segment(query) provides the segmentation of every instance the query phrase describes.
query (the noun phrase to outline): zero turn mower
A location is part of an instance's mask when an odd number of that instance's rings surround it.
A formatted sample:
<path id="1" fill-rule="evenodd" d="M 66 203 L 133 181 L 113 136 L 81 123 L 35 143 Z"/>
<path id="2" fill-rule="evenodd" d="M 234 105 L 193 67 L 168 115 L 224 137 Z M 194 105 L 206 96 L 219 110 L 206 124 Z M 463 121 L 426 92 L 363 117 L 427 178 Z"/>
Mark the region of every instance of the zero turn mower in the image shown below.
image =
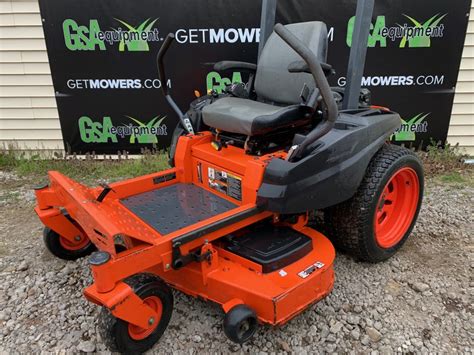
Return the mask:
<path id="1" fill-rule="evenodd" d="M 268 9 L 264 9 L 261 34 L 261 52 L 257 64 L 228 61 L 216 63 L 215 70 L 248 71 L 250 80 L 245 84 L 233 83 L 222 95 L 213 92 L 194 101 L 186 115 L 181 112 L 164 86 L 165 97 L 181 119 L 171 151 L 172 169 L 104 186 L 89 188 L 57 172 L 49 172 L 50 184 L 36 188 L 37 204 L 35 210 L 45 227 L 44 240 L 48 249 L 59 258 L 71 260 L 88 255 L 94 283 L 84 290 L 85 298 L 103 308 L 99 321 L 102 338 L 112 350 L 135 353 L 144 352 L 159 340 L 169 323 L 173 308 L 173 288 L 190 295 L 220 304 L 225 313 L 223 329 L 230 340 L 241 344 L 250 339 L 260 324 L 282 325 L 331 292 L 334 281 L 333 263 L 335 256 L 333 245 L 363 261 L 378 262 L 391 257 L 406 241 L 416 221 L 423 195 L 423 171 L 419 159 L 410 150 L 387 143 L 400 124 L 400 115 L 388 109 L 371 105 L 369 92 L 360 88 L 373 0 L 361 0 L 358 5 L 353 44 L 349 63 L 348 84 L 345 89 L 329 87 L 327 78 L 333 71 L 327 62 L 327 26 L 321 22 L 298 23 L 268 27 Z M 322 210 L 329 239 L 309 225 L 310 211 Z M 174 39 L 171 33 L 165 40 L 158 55 L 160 79 L 166 82 L 163 58 Z"/>

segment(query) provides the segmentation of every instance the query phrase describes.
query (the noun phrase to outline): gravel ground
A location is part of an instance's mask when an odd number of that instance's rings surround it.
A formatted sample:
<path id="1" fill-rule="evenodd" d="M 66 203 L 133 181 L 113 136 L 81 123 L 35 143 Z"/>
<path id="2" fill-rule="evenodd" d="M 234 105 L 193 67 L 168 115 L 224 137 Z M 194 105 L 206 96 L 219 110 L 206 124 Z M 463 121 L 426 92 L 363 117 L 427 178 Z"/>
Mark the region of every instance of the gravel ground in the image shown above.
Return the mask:
<path id="1" fill-rule="evenodd" d="M 241 347 L 227 340 L 221 329 L 223 314 L 217 306 L 175 292 L 175 308 L 169 327 L 152 352 L 231 352 L 274 353 L 278 352 L 311 353 L 333 352 L 370 353 L 417 352 L 470 353 L 474 352 L 473 281 L 474 256 L 473 240 L 474 186 L 440 184 L 431 180 L 427 184 L 427 193 L 417 226 L 408 242 L 396 256 L 387 262 L 375 265 L 358 263 L 343 255 L 338 255 L 335 263 L 336 283 L 334 290 L 326 299 L 313 306 L 281 328 L 261 327 L 252 341 Z M 96 318 L 100 309 L 84 300 L 81 290 L 92 281 L 85 259 L 69 263 L 54 258 L 44 249 L 41 236 L 42 226 L 33 211 L 34 196 L 28 189 L 31 183 L 4 172 L 0 172 L 0 353 L 10 352 L 27 353 L 43 351 L 62 352 L 106 352 L 105 348 L 98 336 Z"/>

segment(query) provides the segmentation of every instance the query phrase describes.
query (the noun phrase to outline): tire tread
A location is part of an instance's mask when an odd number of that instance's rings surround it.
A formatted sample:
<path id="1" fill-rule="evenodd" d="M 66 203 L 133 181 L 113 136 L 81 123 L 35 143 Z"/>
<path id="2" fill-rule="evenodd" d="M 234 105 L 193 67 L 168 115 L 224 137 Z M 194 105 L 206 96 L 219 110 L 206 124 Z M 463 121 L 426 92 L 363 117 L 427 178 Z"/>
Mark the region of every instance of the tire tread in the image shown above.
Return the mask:
<path id="1" fill-rule="evenodd" d="M 128 345 L 134 347 L 134 349 L 127 349 L 126 341 L 122 337 L 118 340 L 119 334 L 123 334 L 123 329 L 127 326 L 126 322 L 115 317 L 106 307 L 103 307 L 99 315 L 98 325 L 99 329 L 98 330 L 100 337 L 109 350 L 113 352 L 128 353 L 139 353 L 142 351 L 137 351 L 134 344 Z M 160 288 L 165 296 L 169 299 L 171 308 L 173 304 L 173 295 L 171 290 L 159 277 L 149 273 L 140 273 L 127 278 L 123 281 L 127 284 L 138 294 L 141 288 L 151 283 Z M 143 351 L 145 351 L 152 347 L 161 337 L 162 333 L 161 331 L 155 342 L 150 342 L 148 337 L 140 342 L 146 342 L 147 344 L 143 343 Z M 169 312 L 165 317 L 165 310 L 163 315 L 166 319 L 159 320 L 165 322 L 165 329 L 168 324 L 171 317 L 172 309 Z"/>
<path id="2" fill-rule="evenodd" d="M 388 170 L 399 161 L 402 159 L 413 159 L 421 166 L 422 163 L 414 152 L 406 148 L 390 144 L 386 144 L 379 150 L 369 164 L 365 175 L 355 195 L 350 199 L 344 202 L 329 208 L 325 212 L 325 220 L 329 236 L 336 248 L 343 252 L 347 253 L 359 260 L 370 262 L 377 262 L 387 259 L 379 255 L 375 255 L 369 248 L 367 235 L 368 233 L 367 224 L 372 222 L 373 216 L 370 212 L 370 206 L 374 201 Z M 398 249 L 404 243 L 401 243 L 395 248 Z M 422 182 L 423 177 L 420 176 Z"/>

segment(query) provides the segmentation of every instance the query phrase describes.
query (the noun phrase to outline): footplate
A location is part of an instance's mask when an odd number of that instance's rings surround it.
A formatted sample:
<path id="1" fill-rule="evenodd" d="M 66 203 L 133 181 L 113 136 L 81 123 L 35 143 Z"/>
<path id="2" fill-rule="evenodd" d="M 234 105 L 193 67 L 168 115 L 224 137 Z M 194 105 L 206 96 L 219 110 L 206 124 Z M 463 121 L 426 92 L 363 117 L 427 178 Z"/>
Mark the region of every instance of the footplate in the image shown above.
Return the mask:
<path id="1" fill-rule="evenodd" d="M 175 184 L 170 186 L 126 198 L 122 200 L 122 204 L 161 234 L 164 235 L 174 232 L 185 227 L 208 219 L 217 215 L 238 207 L 237 205 L 193 184 Z"/>

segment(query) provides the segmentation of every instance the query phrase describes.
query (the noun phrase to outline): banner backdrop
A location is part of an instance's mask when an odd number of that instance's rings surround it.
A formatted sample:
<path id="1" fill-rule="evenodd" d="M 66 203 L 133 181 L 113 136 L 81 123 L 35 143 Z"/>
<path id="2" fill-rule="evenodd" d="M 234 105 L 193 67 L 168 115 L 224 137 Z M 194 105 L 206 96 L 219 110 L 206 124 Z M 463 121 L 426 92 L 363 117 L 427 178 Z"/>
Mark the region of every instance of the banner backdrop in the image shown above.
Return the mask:
<path id="1" fill-rule="evenodd" d="M 232 1 L 228 0 L 39 0 L 65 147 L 70 152 L 116 153 L 123 150 L 136 154 L 143 147 L 167 148 L 178 119 L 168 106 L 160 90 L 161 85 L 169 85 L 173 96 L 184 112 L 197 90 L 204 95 L 208 89 L 222 90 L 228 83 L 247 79 L 242 72 L 215 73 L 212 64 L 223 59 L 256 62 L 258 45 L 261 1 L 249 0 Z M 373 104 L 388 107 L 400 113 L 403 119 L 400 129 L 391 139 L 396 142 L 419 145 L 446 139 L 468 19 L 470 0 L 377 0 L 370 30 L 366 68 L 363 85 L 372 91 Z M 277 11 L 277 22 L 286 23 L 319 20 L 327 24 L 329 31 L 329 61 L 338 73 L 329 79 L 332 86 L 344 86 L 356 4 L 355 0 L 280 0 Z M 156 54 L 168 32 L 176 34 L 176 40 L 165 59 L 169 82 L 160 83 L 156 68 Z"/>

